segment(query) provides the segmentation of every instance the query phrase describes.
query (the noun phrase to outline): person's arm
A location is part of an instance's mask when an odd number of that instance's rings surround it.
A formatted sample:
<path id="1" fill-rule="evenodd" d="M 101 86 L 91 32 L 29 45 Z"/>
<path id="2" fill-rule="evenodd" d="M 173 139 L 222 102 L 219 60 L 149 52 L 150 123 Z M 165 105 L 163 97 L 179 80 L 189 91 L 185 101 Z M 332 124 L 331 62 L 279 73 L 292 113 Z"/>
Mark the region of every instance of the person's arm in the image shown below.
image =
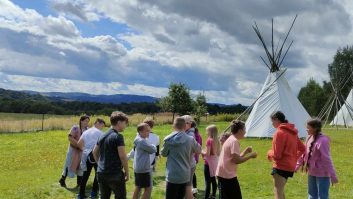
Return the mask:
<path id="1" fill-rule="evenodd" d="M 306 146 L 301 142 L 299 138 L 298 137 L 298 142 L 297 140 L 298 145 L 298 149 L 297 156 L 298 158 L 295 169 L 295 172 L 299 170 L 303 165 L 304 161 L 304 157 L 306 156 Z M 309 136 L 306 140 L 306 144 L 310 138 Z"/>
<path id="2" fill-rule="evenodd" d="M 285 146 L 285 138 L 286 140 L 285 134 L 281 132 L 277 132 L 274 137 L 273 140 L 273 148 L 268 153 L 268 158 L 271 159 L 277 159 L 277 160 L 282 158 L 283 151 Z"/>
<path id="3" fill-rule="evenodd" d="M 324 137 L 324 138 L 319 146 L 319 149 L 321 157 L 321 161 L 323 161 L 319 164 L 322 164 L 330 174 L 331 182 L 333 184 L 338 183 L 338 181 L 334 167 L 332 161 L 330 153 L 330 141 L 328 137 Z"/>
<path id="4" fill-rule="evenodd" d="M 247 151 L 252 151 L 252 149 L 251 147 L 247 147 L 241 154 L 240 151 L 240 144 L 237 140 L 237 142 L 233 142 L 230 151 L 232 159 L 232 161 L 236 164 L 240 164 L 245 162 L 252 158 L 256 158 L 257 157 L 257 153 L 255 152 L 249 152 Z"/>
<path id="5" fill-rule="evenodd" d="M 164 157 L 167 157 L 169 154 L 169 145 L 165 142 L 163 145 L 163 147 L 161 151 L 161 155 Z"/>
<path id="6" fill-rule="evenodd" d="M 83 137 L 82 135 L 77 144 L 79 149 L 82 150 L 84 149 L 84 142 Z"/>
<path id="7" fill-rule="evenodd" d="M 129 174 L 128 161 L 127 156 L 125 150 L 125 146 L 118 146 L 118 149 L 117 147 L 119 157 L 122 163 L 123 168 L 125 173 L 125 181 L 128 181 L 129 179 Z"/>
<path id="8" fill-rule="evenodd" d="M 303 157 L 301 156 L 305 153 L 306 149 L 305 145 L 303 144 L 299 138 L 298 136 L 297 142 L 298 150 L 297 154 L 297 158 Z"/>
<path id="9" fill-rule="evenodd" d="M 142 148 L 141 149 L 149 153 L 150 154 L 156 153 L 157 150 L 155 145 L 151 144 L 149 144 L 145 141 L 141 141 L 143 142 L 140 142 L 140 146 L 138 146 Z"/>
<path id="10" fill-rule="evenodd" d="M 249 146 L 239 155 L 242 157 L 243 157 L 248 154 L 252 152 L 252 148 L 253 147 Z"/>
<path id="11" fill-rule="evenodd" d="M 98 162 L 99 158 L 100 149 L 99 145 L 95 145 L 94 149 L 93 150 L 93 156 L 95 160 L 95 162 Z"/>
<path id="12" fill-rule="evenodd" d="M 79 149 L 78 142 L 74 137 L 78 132 L 78 127 L 73 127 L 70 131 L 69 136 L 68 134 L 68 139 L 70 143 L 70 145 L 78 149 Z"/>
<path id="13" fill-rule="evenodd" d="M 252 158 L 256 158 L 257 157 L 257 153 L 256 152 L 252 152 L 248 154 L 249 155 L 242 156 L 236 153 L 230 155 L 232 155 L 232 161 L 237 164 L 240 164 L 245 162 Z"/>
<path id="14" fill-rule="evenodd" d="M 197 142 L 194 138 L 192 142 L 193 148 L 192 146 L 193 150 L 193 153 L 198 154 L 200 154 L 202 151 L 201 145 L 197 143 Z"/>
<path id="15" fill-rule="evenodd" d="M 205 152 L 204 150 L 200 153 L 204 156 L 210 156 L 211 149 L 212 145 L 213 144 L 211 140 L 207 140 L 206 144 L 206 148 Z"/>

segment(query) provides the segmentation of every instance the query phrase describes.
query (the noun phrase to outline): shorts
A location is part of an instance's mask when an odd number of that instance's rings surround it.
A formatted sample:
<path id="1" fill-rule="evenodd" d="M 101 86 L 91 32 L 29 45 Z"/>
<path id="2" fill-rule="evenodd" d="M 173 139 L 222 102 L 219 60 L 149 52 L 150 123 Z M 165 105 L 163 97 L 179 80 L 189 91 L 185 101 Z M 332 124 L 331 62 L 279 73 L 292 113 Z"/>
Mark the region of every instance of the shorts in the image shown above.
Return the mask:
<path id="1" fill-rule="evenodd" d="M 284 179 L 288 179 L 288 177 L 293 177 L 294 172 L 286 171 L 274 168 L 273 167 L 271 174 L 272 175 L 276 174 L 281 175 L 279 176 L 286 178 Z"/>
<path id="2" fill-rule="evenodd" d="M 147 173 L 134 173 L 135 177 L 135 186 L 142 188 L 146 188 L 151 186 L 151 173 L 149 172 Z"/>

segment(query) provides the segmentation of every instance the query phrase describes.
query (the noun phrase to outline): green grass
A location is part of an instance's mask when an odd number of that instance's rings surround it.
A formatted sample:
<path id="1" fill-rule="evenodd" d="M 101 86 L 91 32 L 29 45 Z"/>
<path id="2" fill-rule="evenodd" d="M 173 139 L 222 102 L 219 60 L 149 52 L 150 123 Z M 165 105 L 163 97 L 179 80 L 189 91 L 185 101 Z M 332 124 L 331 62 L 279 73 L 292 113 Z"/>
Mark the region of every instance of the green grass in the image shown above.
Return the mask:
<path id="1" fill-rule="evenodd" d="M 78 190 L 73 188 L 76 183 L 76 179 L 67 179 L 68 189 L 60 187 L 58 183 L 62 170 L 68 145 L 67 136 L 67 131 L 45 131 L 47 132 L 32 133 L 0 134 L 0 155 L 1 159 L 0 168 L 0 198 L 74 198 Z M 258 158 L 238 166 L 238 176 L 242 191 L 243 198 L 248 199 L 265 198 L 273 198 L 272 189 L 272 177 L 270 176 L 271 164 L 266 158 L 266 152 L 271 146 L 271 139 L 245 139 L 241 141 L 241 147 L 252 146 L 254 150 L 258 152 Z M 349 198 L 353 198 L 353 173 L 351 160 L 353 152 L 352 146 L 353 144 L 352 131 L 341 130 L 341 131 L 331 130 L 325 133 L 331 137 L 331 146 L 332 156 L 339 180 L 340 181 L 338 185 L 330 189 L 331 198 L 336 199 Z M 307 198 L 307 179 L 306 174 L 296 173 L 294 178 L 289 179 L 286 188 L 286 197 L 292 199 L 297 199 Z M 165 168 L 165 158 L 158 162 L 157 172 L 155 175 L 155 185 L 152 194 L 154 198 L 164 198 L 165 192 L 165 182 L 164 178 Z M 128 152 L 131 148 L 133 139 L 135 136 L 135 127 L 130 126 L 124 133 L 125 141 Z M 201 192 L 204 188 L 203 171 L 203 164 L 201 160 L 197 167 L 198 187 Z M 153 129 L 162 139 L 172 130 L 168 124 L 161 126 L 157 126 Z M 133 175 L 127 184 L 128 198 L 132 197 L 133 187 Z M 227 123 L 216 123 L 221 131 L 227 126 Z M 205 135 L 204 133 L 205 125 L 201 125 L 200 128 L 205 142 Z M 89 193 L 92 183 L 92 178 L 88 182 L 87 193 Z M 132 163 L 130 160 L 129 165 L 131 175 L 132 173 Z"/>

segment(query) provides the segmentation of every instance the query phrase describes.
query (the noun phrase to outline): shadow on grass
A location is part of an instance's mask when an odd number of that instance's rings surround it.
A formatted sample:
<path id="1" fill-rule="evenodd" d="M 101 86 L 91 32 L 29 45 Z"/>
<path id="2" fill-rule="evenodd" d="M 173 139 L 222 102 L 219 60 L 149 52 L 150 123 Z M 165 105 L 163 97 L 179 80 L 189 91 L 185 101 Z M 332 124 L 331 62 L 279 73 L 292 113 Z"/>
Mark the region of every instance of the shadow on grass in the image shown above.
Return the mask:
<path id="1" fill-rule="evenodd" d="M 79 187 L 75 186 L 76 187 L 62 187 L 69 191 L 73 193 L 78 193 L 79 191 Z M 86 189 L 87 191 L 87 186 Z"/>

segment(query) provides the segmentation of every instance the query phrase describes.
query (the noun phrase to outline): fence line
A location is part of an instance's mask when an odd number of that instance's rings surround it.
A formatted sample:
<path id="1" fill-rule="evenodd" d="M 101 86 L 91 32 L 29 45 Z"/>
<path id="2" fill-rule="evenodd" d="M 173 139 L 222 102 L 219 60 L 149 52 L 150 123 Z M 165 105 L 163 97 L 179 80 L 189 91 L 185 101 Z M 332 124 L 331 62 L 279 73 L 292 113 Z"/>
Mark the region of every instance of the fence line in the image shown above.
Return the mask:
<path id="1" fill-rule="evenodd" d="M 65 115 L 66 116 L 58 115 L 36 114 L 27 114 L 5 113 L 0 113 L 0 133 L 23 132 L 45 131 L 54 130 L 67 130 L 71 128 L 73 124 L 78 124 L 79 116 Z M 129 115 L 129 125 L 136 125 L 140 123 L 147 117 L 153 117 L 155 121 L 156 125 L 168 124 L 172 124 L 172 113 L 160 113 L 151 115 L 145 114 L 137 114 Z M 209 115 L 201 118 L 201 122 L 205 123 L 209 123 L 221 121 L 229 121 L 233 120 L 236 116 L 236 114 L 218 114 L 216 115 Z M 91 127 L 96 118 L 99 117 L 105 120 L 108 126 L 110 124 L 109 117 L 107 116 L 92 116 L 90 122 Z M 242 120 L 246 120 L 245 116 Z"/>

